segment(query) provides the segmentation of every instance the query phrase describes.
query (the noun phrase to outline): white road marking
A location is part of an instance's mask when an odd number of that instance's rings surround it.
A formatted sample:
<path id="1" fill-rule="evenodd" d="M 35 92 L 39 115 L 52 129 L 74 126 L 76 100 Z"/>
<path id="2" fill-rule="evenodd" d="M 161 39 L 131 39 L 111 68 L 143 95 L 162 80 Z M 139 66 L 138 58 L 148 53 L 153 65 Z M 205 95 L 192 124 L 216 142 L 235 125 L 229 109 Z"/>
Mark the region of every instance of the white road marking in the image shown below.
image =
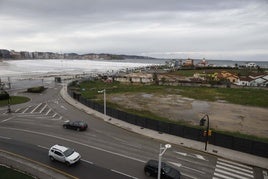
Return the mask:
<path id="1" fill-rule="evenodd" d="M 29 107 L 25 109 L 22 113 L 25 113 L 30 107 L 29 105 Z"/>
<path id="2" fill-rule="evenodd" d="M 8 140 L 12 138 L 1 136 L 0 137 L 0 138 L 4 139 L 8 139 Z"/>
<path id="3" fill-rule="evenodd" d="M 39 145 L 37 145 L 38 147 L 48 150 L 49 148 Z"/>
<path id="4" fill-rule="evenodd" d="M 262 171 L 264 179 L 268 179 L 268 175 L 267 171 L 264 170 Z"/>
<path id="5" fill-rule="evenodd" d="M 187 153 L 178 152 L 174 152 L 180 155 L 187 156 Z"/>
<path id="6" fill-rule="evenodd" d="M 174 162 L 167 162 L 174 165 L 178 167 L 181 167 L 182 165 L 182 164 Z"/>
<path id="7" fill-rule="evenodd" d="M 68 109 L 62 105 L 61 104 L 61 108 L 62 108 L 66 110 Z"/>
<path id="8" fill-rule="evenodd" d="M 249 166 L 238 163 L 223 159 L 219 158 L 218 159 L 218 160 L 223 162 L 231 164 L 245 168 L 252 170 L 252 167 L 249 167 Z"/>
<path id="9" fill-rule="evenodd" d="M 218 169 L 222 169 L 226 171 L 231 172 L 245 176 L 247 176 L 251 178 L 254 178 L 253 175 L 245 173 L 244 171 L 240 171 L 226 167 L 220 165 L 216 165 L 216 166 Z"/>
<path id="10" fill-rule="evenodd" d="M 41 110 L 39 113 L 42 113 L 47 106 L 47 103 Z"/>
<path id="11" fill-rule="evenodd" d="M 214 173 L 215 176 L 225 179 L 233 179 L 235 178 L 231 177 L 217 173 Z M 213 179 L 218 179 L 214 177 L 213 177 Z"/>
<path id="12" fill-rule="evenodd" d="M 50 108 L 45 115 L 48 115 L 51 110 Z"/>
<path id="13" fill-rule="evenodd" d="M 87 163 L 88 163 L 92 165 L 94 163 L 83 159 L 80 160 Z"/>
<path id="14" fill-rule="evenodd" d="M 181 152 L 176 152 L 175 150 L 175 153 L 180 155 L 189 157 L 194 158 L 201 159 L 199 160 L 209 161 L 202 156 L 203 155 L 195 154 L 189 154 Z"/>
<path id="15" fill-rule="evenodd" d="M 241 179 L 248 179 L 248 177 L 241 176 L 233 173 L 231 173 L 227 171 L 216 168 L 215 171 L 217 173 L 214 173 L 215 176 L 215 174 L 219 173 L 224 174 L 235 177 Z"/>
<path id="16" fill-rule="evenodd" d="M 32 113 L 39 107 L 44 103 L 41 103 L 35 107 L 30 113 Z"/>
<path id="17" fill-rule="evenodd" d="M 206 160 L 203 156 L 198 154 L 194 154 L 197 158 L 202 160 Z"/>
<path id="18" fill-rule="evenodd" d="M 189 167 L 183 166 L 182 167 L 196 172 L 203 174 L 207 174 L 205 172 L 195 169 Z"/>
<path id="19" fill-rule="evenodd" d="M 245 172 L 253 174 L 253 171 L 251 170 L 239 167 L 225 163 L 217 161 L 217 164 L 220 164 L 223 168 L 223 166 L 228 167 L 230 168 L 239 170 Z"/>
<path id="20" fill-rule="evenodd" d="M 108 153 L 125 158 L 126 158 L 143 163 L 146 163 L 146 161 L 132 157 L 126 155 L 111 151 L 98 147 L 86 144 L 69 139 L 48 134 L 37 132 L 32 131 L 23 129 L 12 128 L 8 127 L 1 127 L 0 125 L 0 128 L 5 129 L 7 129 L 19 131 L 31 133 L 45 136 L 53 138 L 59 139 L 73 143 L 74 143 L 87 147 L 104 152 Z"/>
<path id="21" fill-rule="evenodd" d="M 222 178 L 227 179 L 235 178 L 244 179 L 254 178 L 253 172 L 253 168 L 249 166 L 242 164 L 219 158 L 218 159 L 214 173 L 214 176 Z M 215 179 L 214 177 L 212 178 Z"/>
<path id="22" fill-rule="evenodd" d="M 11 117 L 9 118 L 8 118 L 4 120 L 3 119 L 0 123 L 3 123 L 10 120 L 14 118 L 15 117 Z"/>
<path id="23" fill-rule="evenodd" d="M 19 108 L 15 110 L 15 113 L 19 111 L 21 108 Z"/>
<path id="24" fill-rule="evenodd" d="M 182 172 L 181 171 L 181 175 L 185 176 L 189 178 L 195 179 L 199 179 L 195 177 L 184 173 Z"/>
<path id="25" fill-rule="evenodd" d="M 123 172 L 119 172 L 119 171 L 111 169 L 111 171 L 112 171 L 119 174 L 129 177 L 134 179 L 138 179 L 138 178 L 124 173 Z"/>

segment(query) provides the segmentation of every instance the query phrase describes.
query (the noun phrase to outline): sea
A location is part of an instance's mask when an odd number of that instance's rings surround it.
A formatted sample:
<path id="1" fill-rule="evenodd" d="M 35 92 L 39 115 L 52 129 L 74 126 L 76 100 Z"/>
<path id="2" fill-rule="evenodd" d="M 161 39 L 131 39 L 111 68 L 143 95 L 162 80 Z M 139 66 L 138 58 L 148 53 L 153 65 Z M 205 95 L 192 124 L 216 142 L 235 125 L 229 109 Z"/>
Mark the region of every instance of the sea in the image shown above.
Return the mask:
<path id="1" fill-rule="evenodd" d="M 119 71 L 124 71 L 133 69 L 138 68 L 144 68 L 148 66 L 157 65 L 162 65 L 166 63 L 170 59 L 136 59 L 114 60 L 94 60 L 52 59 L 48 59 L 44 60 L 4 60 L 0 61 L 0 82 L 9 88 L 19 88 L 19 86 L 29 87 L 35 85 L 42 85 L 51 83 L 57 75 L 66 79 L 71 79 L 79 77 L 95 76 L 99 74 L 113 74 Z M 208 64 L 212 65 L 221 66 L 236 66 L 234 65 L 243 66 L 250 61 L 242 61 L 220 60 L 207 60 Z M 268 68 L 268 61 L 251 61 L 262 68 Z M 194 60 L 194 64 L 200 62 L 200 60 Z"/>

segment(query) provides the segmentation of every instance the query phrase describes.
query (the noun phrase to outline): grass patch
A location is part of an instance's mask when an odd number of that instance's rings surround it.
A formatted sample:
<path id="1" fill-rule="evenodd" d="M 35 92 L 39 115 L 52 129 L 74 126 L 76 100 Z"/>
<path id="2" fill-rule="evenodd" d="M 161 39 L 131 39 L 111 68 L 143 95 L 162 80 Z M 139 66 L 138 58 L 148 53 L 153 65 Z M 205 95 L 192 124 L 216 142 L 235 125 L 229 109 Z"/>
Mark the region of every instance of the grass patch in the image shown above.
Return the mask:
<path id="1" fill-rule="evenodd" d="M 176 94 L 181 95 L 185 97 L 192 98 L 198 100 L 211 101 L 224 100 L 230 103 L 250 106 L 263 107 L 268 107 L 268 90 L 262 89 L 257 89 L 251 88 L 253 89 L 243 88 L 220 88 L 200 87 L 168 86 L 151 85 L 133 84 L 123 84 L 119 82 L 109 83 L 105 83 L 101 81 L 92 81 L 88 82 L 84 82 L 80 83 L 80 89 L 82 96 L 91 99 L 95 99 L 99 95 L 98 90 L 106 89 L 106 94 L 121 93 L 135 93 L 139 92 L 150 93 L 156 93 L 164 95 L 167 94 Z"/>
<path id="2" fill-rule="evenodd" d="M 105 89 L 107 94 L 124 93 L 138 93 L 138 92 L 163 94 L 161 95 L 170 94 L 177 94 L 182 96 L 199 100 L 211 101 L 224 100 L 230 103 L 244 105 L 262 107 L 268 107 L 268 91 L 263 89 L 259 89 L 231 88 L 217 88 L 203 87 L 165 86 L 153 85 L 131 84 L 126 84 L 118 82 L 111 83 L 107 83 L 100 81 L 89 81 L 80 83 L 77 89 L 81 91 L 83 97 L 93 99 L 100 104 L 103 105 L 103 94 L 99 94 L 98 91 Z M 200 126 L 193 126 L 183 121 L 179 121 L 179 122 L 158 116 L 148 111 L 142 110 L 128 109 L 123 106 L 118 105 L 107 101 L 107 106 L 116 109 L 132 114 L 161 121 L 187 126 L 190 126 L 196 128 L 200 128 Z M 216 132 L 227 134 L 231 136 L 268 143 L 268 138 L 263 138 L 251 135 L 243 134 L 238 132 L 234 132 L 214 130 Z"/>
<path id="3" fill-rule="evenodd" d="M 20 96 L 11 96 L 10 103 L 10 105 L 12 105 L 24 103 L 30 101 L 30 99 L 26 97 Z M 0 107 L 3 107 L 8 105 L 8 100 L 0 100 Z"/>
<path id="4" fill-rule="evenodd" d="M 3 166 L 0 165 L 0 178 L 7 179 L 32 179 L 34 178 L 30 176 L 20 172 L 16 170 L 14 170 L 10 168 Z"/>

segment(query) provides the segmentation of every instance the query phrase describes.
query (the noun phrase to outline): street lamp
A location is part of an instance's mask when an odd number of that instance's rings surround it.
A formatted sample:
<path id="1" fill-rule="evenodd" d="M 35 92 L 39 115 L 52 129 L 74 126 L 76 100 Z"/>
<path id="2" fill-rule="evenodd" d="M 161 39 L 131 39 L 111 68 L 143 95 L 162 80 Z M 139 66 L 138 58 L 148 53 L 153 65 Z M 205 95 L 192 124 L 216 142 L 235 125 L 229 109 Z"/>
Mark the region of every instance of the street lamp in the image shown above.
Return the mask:
<path id="1" fill-rule="evenodd" d="M 10 96 L 8 92 L 4 90 L 3 89 L 4 92 L 7 96 L 7 105 L 8 107 L 7 112 L 10 113 L 11 113 L 10 102 L 11 97 Z"/>
<path id="2" fill-rule="evenodd" d="M 104 95 L 104 115 L 106 115 L 106 90 L 104 89 L 100 91 L 97 92 L 99 93 L 103 93 Z"/>
<path id="3" fill-rule="evenodd" d="M 204 117 L 203 115 L 203 117 L 200 121 L 200 126 L 204 126 L 207 118 L 207 125 L 206 134 L 205 132 L 206 136 L 205 147 L 205 152 L 207 149 L 208 140 L 209 132 L 209 117 L 207 113 Z"/>
<path id="4" fill-rule="evenodd" d="M 160 144 L 159 160 L 158 165 L 158 175 L 157 179 L 160 179 L 161 175 L 161 160 L 163 155 L 168 148 L 171 148 L 171 145 L 169 144 L 165 144 L 164 148 L 163 146 L 162 148 L 162 144 Z"/>

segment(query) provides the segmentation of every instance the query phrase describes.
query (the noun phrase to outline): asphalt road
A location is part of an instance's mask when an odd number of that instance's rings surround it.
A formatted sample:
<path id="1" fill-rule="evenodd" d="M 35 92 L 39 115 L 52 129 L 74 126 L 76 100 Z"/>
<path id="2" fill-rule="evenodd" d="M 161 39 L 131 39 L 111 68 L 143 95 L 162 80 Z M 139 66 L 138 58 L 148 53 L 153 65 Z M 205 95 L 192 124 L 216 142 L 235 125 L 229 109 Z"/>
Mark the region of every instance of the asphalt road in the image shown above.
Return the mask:
<path id="1" fill-rule="evenodd" d="M 53 167 L 80 178 L 135 178 L 146 179 L 143 170 L 145 162 L 150 159 L 158 159 L 159 147 L 162 142 L 145 137 L 114 126 L 107 123 L 102 120 L 78 110 L 64 101 L 59 94 L 60 86 L 52 84 L 43 94 L 35 94 L 21 93 L 16 95 L 24 95 L 31 98 L 30 102 L 23 104 L 12 106 L 12 114 L 7 114 L 5 108 L 0 108 L 0 148 L 14 152 Z M 173 145 L 172 148 L 167 150 L 163 156 L 162 160 L 181 171 L 183 179 L 212 178 L 218 173 L 216 177 L 223 178 L 226 176 L 238 178 L 262 178 L 261 171 L 259 168 L 246 166 L 213 156 L 202 152 L 189 149 L 179 146 Z M 55 144 L 59 144 L 71 147 L 78 151 L 82 156 L 82 161 L 76 165 L 69 167 L 57 162 L 51 162 L 47 156 L 48 148 Z M 65 120 L 83 120 L 87 122 L 89 126 L 88 130 L 81 132 L 61 128 Z M 11 93 L 18 93 L 14 91 Z"/>

